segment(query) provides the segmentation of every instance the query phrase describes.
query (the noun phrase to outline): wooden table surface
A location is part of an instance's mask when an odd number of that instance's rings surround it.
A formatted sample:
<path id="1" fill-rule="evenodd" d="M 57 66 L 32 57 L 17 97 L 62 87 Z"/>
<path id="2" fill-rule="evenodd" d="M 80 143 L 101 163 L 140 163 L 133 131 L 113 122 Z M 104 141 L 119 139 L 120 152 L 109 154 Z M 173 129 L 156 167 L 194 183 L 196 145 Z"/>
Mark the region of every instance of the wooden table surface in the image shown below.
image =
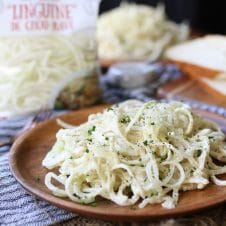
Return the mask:
<path id="1" fill-rule="evenodd" d="M 224 100 L 220 99 L 216 96 L 208 92 L 205 88 L 201 86 L 195 81 L 190 79 L 186 76 L 184 76 L 174 81 L 170 82 L 163 86 L 158 89 L 158 97 L 161 98 L 171 99 L 188 100 L 193 100 L 202 102 L 215 105 L 226 108 L 226 99 Z"/>

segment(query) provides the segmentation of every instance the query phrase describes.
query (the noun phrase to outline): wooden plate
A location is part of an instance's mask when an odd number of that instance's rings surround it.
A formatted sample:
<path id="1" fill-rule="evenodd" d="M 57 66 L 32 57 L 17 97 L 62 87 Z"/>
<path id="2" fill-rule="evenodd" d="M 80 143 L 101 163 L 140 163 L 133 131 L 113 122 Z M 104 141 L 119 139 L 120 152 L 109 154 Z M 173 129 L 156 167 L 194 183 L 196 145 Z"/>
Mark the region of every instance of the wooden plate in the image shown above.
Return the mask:
<path id="1" fill-rule="evenodd" d="M 44 178 L 48 170 L 41 166 L 42 160 L 55 141 L 55 135 L 60 127 L 56 123 L 56 119 L 51 119 L 30 130 L 16 141 L 12 148 L 10 155 L 10 164 L 11 170 L 14 176 L 18 181 L 26 190 L 40 198 L 45 200 L 59 207 L 79 214 L 108 220 L 127 221 L 141 220 L 160 219 L 168 217 L 175 217 L 190 213 L 222 203 L 226 200 L 226 187 L 222 187 L 211 184 L 204 189 L 185 192 L 181 192 L 178 204 L 176 208 L 170 210 L 162 208 L 160 205 L 150 205 L 142 209 L 126 207 L 120 207 L 107 200 L 99 200 L 96 207 L 85 205 L 76 204 L 68 199 L 63 199 L 53 196 L 49 190 L 44 186 Z M 98 106 L 93 108 L 77 111 L 61 116 L 60 118 L 66 121 L 77 125 L 86 121 L 89 114 L 98 112 L 103 110 L 104 106 Z M 226 130 L 226 122 L 225 118 L 209 112 L 198 110 L 193 110 L 201 115 L 218 123 L 225 132 Z M 36 180 L 38 176 L 41 180 Z"/>

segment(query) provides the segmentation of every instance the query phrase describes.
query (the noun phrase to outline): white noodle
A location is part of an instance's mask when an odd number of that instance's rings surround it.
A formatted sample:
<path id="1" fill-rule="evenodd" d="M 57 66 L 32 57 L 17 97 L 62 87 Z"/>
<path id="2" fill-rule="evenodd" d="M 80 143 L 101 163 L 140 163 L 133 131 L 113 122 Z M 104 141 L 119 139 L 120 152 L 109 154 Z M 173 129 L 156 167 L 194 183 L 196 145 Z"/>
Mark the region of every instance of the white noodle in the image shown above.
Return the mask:
<path id="1" fill-rule="evenodd" d="M 188 26 L 184 24 L 177 25 L 177 24 L 171 21 L 167 20 L 164 10 L 164 7 L 160 6 L 156 8 L 145 5 L 124 3 L 119 7 L 112 10 L 101 15 L 98 21 L 98 45 L 99 55 L 101 59 L 125 60 L 126 59 L 147 59 L 154 60 L 158 59 L 166 48 L 174 44 L 185 40 L 188 38 L 189 30 Z"/>
<path id="2" fill-rule="evenodd" d="M 225 161 L 225 152 L 224 135 L 217 125 L 192 113 L 190 107 L 178 102 L 169 103 L 171 104 L 151 102 L 145 104 L 136 100 L 131 100 L 113 106 L 102 113 L 90 115 L 87 122 L 73 128 L 61 129 L 57 134 L 57 141 L 52 149 L 43 160 L 43 165 L 49 169 L 59 167 L 59 175 L 49 172 L 46 176 L 45 184 L 56 196 L 67 196 L 73 201 L 86 204 L 94 201 L 97 196 L 101 196 L 123 206 L 132 205 L 140 202 L 138 207 L 143 208 L 148 204 L 161 203 L 164 208 L 174 208 L 178 202 L 180 190 L 202 189 L 209 183 L 210 179 L 217 185 L 226 185 L 226 181 L 218 180 L 215 175 L 226 173 L 226 166 L 221 166 L 214 163 L 215 155 L 219 154 L 218 160 Z M 60 189 L 51 183 L 51 178 L 58 180 L 65 187 Z M 69 126 L 61 122 L 61 125 Z"/>
<path id="3" fill-rule="evenodd" d="M 12 115 L 25 114 L 44 109 L 52 109 L 57 98 L 62 90 L 72 82 L 76 82 L 74 86 L 76 92 L 83 82 L 85 77 L 92 75 L 96 62 L 96 52 L 94 43 L 92 49 L 89 47 L 90 42 L 95 43 L 95 39 L 92 35 L 94 31 L 83 31 L 67 35 L 38 36 L 4 37 L 0 37 L 0 115 Z"/>

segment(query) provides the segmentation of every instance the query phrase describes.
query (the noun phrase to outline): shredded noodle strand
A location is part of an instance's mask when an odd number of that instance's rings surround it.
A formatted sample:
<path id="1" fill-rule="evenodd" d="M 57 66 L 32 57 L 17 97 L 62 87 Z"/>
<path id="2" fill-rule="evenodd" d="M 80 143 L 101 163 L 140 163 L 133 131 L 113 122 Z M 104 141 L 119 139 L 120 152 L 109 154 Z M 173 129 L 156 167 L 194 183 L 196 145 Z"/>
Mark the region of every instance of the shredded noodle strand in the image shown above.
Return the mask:
<path id="1" fill-rule="evenodd" d="M 206 120 L 192 113 L 190 107 L 177 101 L 169 104 L 151 101 L 145 104 L 134 99 L 109 108 L 100 113 L 90 115 L 86 123 L 73 127 L 65 123 L 59 123 L 67 128 L 60 130 L 57 134 L 57 141 L 43 161 L 43 165 L 51 170 L 59 166 L 59 175 L 52 172 L 47 173 L 45 183 L 48 188 L 57 196 L 66 196 L 77 203 L 92 203 L 98 195 L 112 201 L 121 206 L 133 205 L 139 201 L 139 207 L 142 208 L 149 204 L 161 203 L 164 208 L 174 208 L 178 201 L 180 190 L 202 189 L 211 181 L 218 185 L 226 185 L 226 181 L 218 179 L 215 175 L 226 173 L 226 166 L 218 165 L 215 160 L 226 162 L 224 136 L 219 127 L 214 123 Z M 60 188 L 53 184 L 53 179 L 61 183 Z"/>

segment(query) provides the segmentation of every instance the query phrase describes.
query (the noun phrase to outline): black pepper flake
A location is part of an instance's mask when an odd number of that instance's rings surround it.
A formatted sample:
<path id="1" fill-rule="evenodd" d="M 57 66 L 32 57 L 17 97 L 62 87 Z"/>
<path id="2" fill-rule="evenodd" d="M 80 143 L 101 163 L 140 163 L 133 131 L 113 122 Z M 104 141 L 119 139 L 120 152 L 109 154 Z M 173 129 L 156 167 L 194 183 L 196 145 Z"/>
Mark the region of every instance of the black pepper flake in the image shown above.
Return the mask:
<path id="1" fill-rule="evenodd" d="M 81 199 L 78 195 L 74 193 L 73 196 L 79 199 Z"/>
<path id="2" fill-rule="evenodd" d="M 155 123 L 153 122 L 151 122 L 151 125 L 155 125 Z"/>

